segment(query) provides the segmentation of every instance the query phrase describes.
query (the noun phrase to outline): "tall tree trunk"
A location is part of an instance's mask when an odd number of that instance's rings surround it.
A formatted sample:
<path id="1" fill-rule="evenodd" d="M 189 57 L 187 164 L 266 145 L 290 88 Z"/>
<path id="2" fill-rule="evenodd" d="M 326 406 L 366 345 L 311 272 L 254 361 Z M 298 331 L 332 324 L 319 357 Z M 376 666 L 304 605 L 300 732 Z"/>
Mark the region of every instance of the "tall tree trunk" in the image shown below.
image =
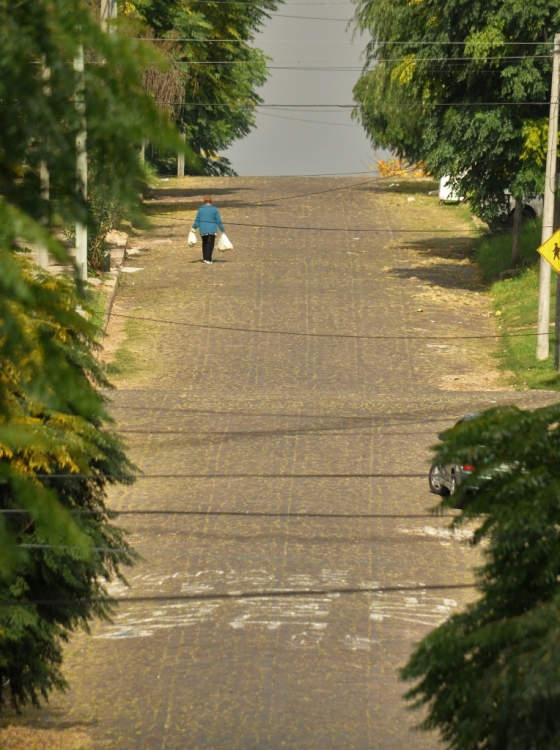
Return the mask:
<path id="1" fill-rule="evenodd" d="M 521 234 L 522 224 L 523 202 L 522 198 L 515 198 L 515 202 L 513 218 L 512 249 L 511 263 L 513 267 L 519 264 L 521 260 Z"/>

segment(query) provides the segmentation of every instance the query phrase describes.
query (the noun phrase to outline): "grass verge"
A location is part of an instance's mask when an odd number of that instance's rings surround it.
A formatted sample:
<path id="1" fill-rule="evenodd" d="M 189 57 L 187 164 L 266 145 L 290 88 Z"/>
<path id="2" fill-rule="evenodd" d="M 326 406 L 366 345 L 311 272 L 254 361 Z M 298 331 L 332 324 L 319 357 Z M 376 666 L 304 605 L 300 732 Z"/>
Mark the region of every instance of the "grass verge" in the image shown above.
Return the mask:
<path id="1" fill-rule="evenodd" d="M 91 750 L 92 746 L 90 738 L 84 733 L 70 729 L 61 730 L 51 729 L 40 729 L 29 727 L 12 725 L 0 729 L 0 750 Z"/>
<path id="2" fill-rule="evenodd" d="M 135 375 L 143 370 L 143 363 L 135 345 L 137 341 L 145 336 L 146 328 L 146 324 L 139 321 L 127 320 L 124 326 L 124 334 L 123 341 L 117 349 L 112 360 L 107 364 L 107 373 L 111 376 L 123 377 Z"/>
<path id="3" fill-rule="evenodd" d="M 475 251 L 475 256 L 483 278 L 487 282 L 496 280 L 501 272 L 511 268 L 512 231 L 502 231 L 484 238 Z M 528 265 L 536 264 L 539 258 L 536 248 L 540 245 L 541 233 L 541 222 L 537 220 L 525 223 L 522 228 L 521 249 L 521 256 L 522 262 Z"/>
<path id="4" fill-rule="evenodd" d="M 511 231 L 485 237 L 476 250 L 475 257 L 485 281 L 493 281 L 490 287 L 491 298 L 498 329 L 504 334 L 496 351 L 501 369 L 511 374 L 512 384 L 521 389 L 535 389 L 560 390 L 560 375 L 553 370 L 553 343 L 551 339 L 551 356 L 545 362 L 537 362 L 535 353 L 536 340 L 533 334 L 536 330 L 539 279 L 538 268 L 539 256 L 535 249 L 540 245 L 541 233 L 540 222 L 534 221 L 524 225 L 522 235 L 522 258 L 530 265 L 513 278 L 495 280 L 501 272 L 511 267 Z M 555 283 L 553 283 L 551 293 L 551 315 L 554 320 L 555 298 Z"/>
<path id="5" fill-rule="evenodd" d="M 92 321 L 97 329 L 101 334 L 105 320 L 109 295 L 110 293 L 106 288 L 100 287 L 102 288 L 92 288 L 88 293 L 87 302 L 86 306 L 89 313 L 92 317 Z"/>

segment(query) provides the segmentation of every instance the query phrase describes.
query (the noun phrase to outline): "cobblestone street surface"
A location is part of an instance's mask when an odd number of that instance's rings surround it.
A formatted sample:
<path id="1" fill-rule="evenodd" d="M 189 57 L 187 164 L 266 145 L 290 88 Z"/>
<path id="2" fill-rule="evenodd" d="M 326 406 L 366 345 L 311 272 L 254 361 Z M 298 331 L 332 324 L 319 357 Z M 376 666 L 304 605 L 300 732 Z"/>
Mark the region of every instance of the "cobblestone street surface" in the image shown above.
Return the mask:
<path id="1" fill-rule="evenodd" d="M 110 587 L 119 596 L 238 592 L 268 589 L 339 589 L 469 583 L 476 558 L 460 538 L 452 538 L 442 518 L 296 518 L 288 514 L 421 514 L 436 503 L 425 478 L 374 477 L 370 474 L 427 474 L 430 450 L 439 433 L 465 413 L 500 403 L 543 405 L 551 394 L 524 394 L 497 387 L 486 342 L 448 337 L 492 334 L 495 330 L 467 263 L 450 275 L 448 262 L 468 245 L 471 227 L 448 211 L 437 228 L 425 220 L 422 183 L 413 202 L 386 182 L 354 178 L 188 179 L 170 182 L 148 204 L 154 227 L 133 239 L 140 252 L 126 263 L 144 270 L 124 274 L 108 333 L 121 347 L 112 410 L 138 468 L 148 475 L 133 486 L 112 491 L 110 506 L 119 509 L 156 509 L 270 513 L 278 516 L 123 516 L 120 520 L 143 559 L 129 574 L 130 589 Z M 178 750 L 393 750 L 437 748 L 436 737 L 410 731 L 419 717 L 406 710 L 397 673 L 418 640 L 472 597 L 472 591 L 433 590 L 224 600 L 139 602 L 121 605 L 112 623 L 95 623 L 91 635 L 77 635 L 68 648 L 66 671 L 72 689 L 48 709 L 57 720 L 87 727 L 99 748 Z M 212 267 L 201 263 L 200 243 L 187 249 L 187 235 L 203 191 L 212 191 L 235 251 L 216 255 Z M 308 231 L 313 227 L 346 231 Z"/>

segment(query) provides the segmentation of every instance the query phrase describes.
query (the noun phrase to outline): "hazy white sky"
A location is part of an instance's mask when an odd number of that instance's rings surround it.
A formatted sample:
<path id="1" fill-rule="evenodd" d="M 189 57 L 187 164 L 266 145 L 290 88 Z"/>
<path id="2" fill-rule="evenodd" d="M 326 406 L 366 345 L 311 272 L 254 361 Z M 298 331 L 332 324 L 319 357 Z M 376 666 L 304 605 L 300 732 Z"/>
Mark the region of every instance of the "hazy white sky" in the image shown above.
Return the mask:
<path id="1" fill-rule="evenodd" d="M 360 74 L 361 65 L 360 56 L 367 43 L 366 37 L 357 37 L 353 44 L 351 30 L 347 30 L 347 21 L 353 16 L 354 4 L 343 0 L 331 0 L 321 3 L 316 0 L 285 0 L 254 42 L 272 58 L 269 80 L 259 92 L 266 104 L 330 105 L 353 104 L 352 89 Z M 244 139 L 235 143 L 224 153 L 232 162 L 239 175 L 302 175 L 365 172 L 374 162 L 372 148 L 361 127 L 351 120 L 349 109 L 307 107 L 301 108 L 260 108 L 257 117 L 257 127 Z M 305 68 L 322 68 L 322 70 L 310 70 Z"/>

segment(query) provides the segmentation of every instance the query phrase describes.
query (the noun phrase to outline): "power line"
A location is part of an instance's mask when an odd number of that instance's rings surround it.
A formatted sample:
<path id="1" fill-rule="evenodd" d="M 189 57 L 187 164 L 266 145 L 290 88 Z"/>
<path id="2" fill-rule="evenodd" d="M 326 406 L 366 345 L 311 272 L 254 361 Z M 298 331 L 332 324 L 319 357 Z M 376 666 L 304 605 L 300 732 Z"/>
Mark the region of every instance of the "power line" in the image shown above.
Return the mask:
<path id="1" fill-rule="evenodd" d="M 55 606 L 77 604 L 116 604 L 173 601 L 241 600 L 268 598 L 282 598 L 302 596 L 352 595 L 359 594 L 373 594 L 407 592 L 417 592 L 447 590 L 459 590 L 476 588 L 476 584 L 472 583 L 456 584 L 401 585 L 370 587 L 355 587 L 343 588 L 264 590 L 248 592 L 234 592 L 147 596 L 137 596 L 113 598 L 102 597 L 96 598 L 68 599 L 0 600 L 0 607 L 37 606 Z"/>
<path id="2" fill-rule="evenodd" d="M 435 229 L 384 229 L 362 228 L 350 228 L 337 227 L 333 228 L 325 227 L 308 227 L 281 225 L 248 224 L 244 223 L 228 221 L 228 225 L 242 227 L 246 227 L 258 229 L 278 229 L 298 231 L 327 232 L 347 232 L 359 234 L 391 234 L 395 233 L 402 234 L 443 234 L 447 236 L 452 236 L 456 234 L 462 235 L 466 233 L 471 233 L 480 234 L 480 230 L 476 228 L 472 229 L 457 230 Z M 187 219 L 177 218 L 181 221 L 190 221 Z"/>
<path id="3" fill-rule="evenodd" d="M 488 339 L 503 337 L 529 337 L 537 335 L 537 332 L 515 333 L 502 332 L 491 334 L 472 334 L 460 336 L 439 335 L 433 336 L 387 335 L 348 334 L 295 332 L 266 329 L 259 329 L 192 323 L 145 317 L 135 316 L 111 312 L 111 316 L 143 321 L 174 325 L 183 327 L 251 333 L 317 338 L 377 340 L 404 340 L 408 341 L 441 340 L 455 340 Z"/>
<path id="4" fill-rule="evenodd" d="M 305 197 L 310 197 L 338 191 L 340 190 L 349 189 L 362 186 L 371 181 L 369 180 L 366 182 L 362 181 L 358 182 L 347 183 L 343 185 L 318 191 L 315 191 L 302 194 L 295 194 L 288 196 L 281 196 L 268 198 L 264 201 L 261 201 L 259 205 L 265 202 L 268 203 Z M 373 182 L 377 182 L 389 179 L 395 179 L 394 175 L 385 177 L 379 177 L 371 179 Z M 414 167 L 410 167 L 405 170 L 410 171 L 414 170 Z M 261 114 L 268 114 L 266 113 L 258 113 Z"/>
<path id="5" fill-rule="evenodd" d="M 259 109 L 263 108 L 278 109 L 307 109 L 311 112 L 318 110 L 331 109 L 335 111 L 342 109 L 362 109 L 358 103 L 350 104 L 294 104 L 286 103 L 268 104 L 255 102 L 250 104 L 235 104 L 220 102 L 175 101 L 173 106 L 221 107 L 235 109 Z M 447 103 L 429 102 L 421 102 L 402 105 L 395 105 L 400 109 L 406 108 L 413 109 L 428 107 L 462 107 L 495 106 L 549 106 L 549 102 L 529 101 L 497 101 L 493 102 L 451 102 Z M 156 101 L 155 104 L 165 104 L 169 102 Z"/>
<path id="6" fill-rule="evenodd" d="M 318 124 L 334 126 L 338 126 L 354 128 L 361 128 L 362 126 L 357 123 L 353 124 L 347 123 L 340 123 L 321 121 L 311 120 L 300 118 L 296 118 L 279 115 L 274 115 L 269 113 L 261 112 L 260 111 L 259 115 L 271 117 L 273 118 L 301 122 L 313 124 Z M 343 173 L 348 175 L 355 174 L 369 174 L 365 172 L 360 173 Z M 314 176 L 330 176 L 328 175 L 311 175 Z"/>
<path id="7" fill-rule="evenodd" d="M 430 41 L 402 40 L 395 40 L 379 41 L 373 40 L 368 44 L 385 45 L 398 44 L 398 45 L 431 46 L 446 45 L 459 46 L 457 45 L 490 47 L 503 46 L 516 46 L 520 45 L 535 46 L 554 46 L 554 41 L 501 41 L 497 41 L 490 44 L 486 41 L 443 41 L 438 40 Z"/>
<path id="8" fill-rule="evenodd" d="M 315 196 L 347 189 L 363 186 L 369 182 L 378 182 L 390 179 L 406 179 L 405 175 L 398 177 L 392 175 L 390 176 L 372 178 L 366 182 L 362 181 L 349 183 L 335 187 L 301 194 L 294 194 L 287 196 L 269 197 L 262 201 L 256 203 L 256 205 L 260 205 L 265 202 L 267 203 L 276 202 L 298 198 Z M 409 167 L 404 170 L 408 172 L 416 170 L 415 167 Z M 324 176 L 322 175 L 311 175 L 311 177 L 320 176 Z M 262 115 L 266 113 L 258 113 Z"/>
<path id="9" fill-rule="evenodd" d="M 289 474 L 281 473 L 245 473 L 183 474 L 163 473 L 159 474 L 131 473 L 126 474 L 82 473 L 66 473 L 38 474 L 28 475 L 32 478 L 47 479 L 95 479 L 99 478 L 120 479 L 190 479 L 255 478 L 291 479 L 306 478 L 392 478 L 426 478 L 426 473 L 405 473 L 399 474 L 383 473 L 332 473 L 328 474 L 312 473 L 293 473 Z"/>
<path id="10" fill-rule="evenodd" d="M 202 516 L 291 518 L 378 519 L 406 520 L 417 519 L 452 519 L 456 517 L 452 515 L 420 514 L 390 514 L 370 513 L 355 514 L 303 512 L 277 513 L 272 512 L 248 511 L 178 510 L 158 509 L 134 510 L 117 510 L 113 509 L 91 510 L 67 510 L 70 515 L 83 515 L 140 516 Z M 0 514 L 7 515 L 30 515 L 31 511 L 23 509 L 2 509 Z M 107 548 L 90 548 L 103 551 Z M 41 547 L 50 545 L 31 545 Z"/>
<path id="11" fill-rule="evenodd" d="M 456 419 L 458 415 L 437 417 L 437 418 L 426 417 L 420 420 L 402 420 L 401 416 L 402 412 L 396 415 L 380 415 L 363 416 L 363 414 L 355 415 L 337 415 L 286 413 L 269 413 L 265 414 L 252 412 L 212 411 L 197 409 L 188 409 L 162 406 L 150 407 L 120 405 L 115 408 L 126 411 L 160 411 L 194 415 L 234 416 L 257 417 L 279 417 L 293 419 L 338 419 L 370 422 L 374 420 L 380 421 L 393 420 L 387 426 L 399 426 L 403 424 L 421 424 L 446 421 Z"/>
<path id="12" fill-rule="evenodd" d="M 257 229 L 278 229 L 298 231 L 327 232 L 347 232 L 359 234 L 417 234 L 443 234 L 446 236 L 453 236 L 457 234 L 473 233 L 480 234 L 479 228 L 459 230 L 431 229 L 384 229 L 341 227 L 336 228 L 322 227 L 308 227 L 281 225 L 264 225 L 250 224 L 228 221 L 227 223 L 232 226 L 246 227 Z M 178 221 L 191 221 L 188 219 L 183 219 L 178 216 Z M 399 179 L 394 177 L 391 179 Z"/>
<path id="13" fill-rule="evenodd" d="M 400 45 L 423 46 L 454 45 L 472 46 L 477 45 L 488 47 L 493 46 L 552 46 L 554 42 L 501 42 L 492 46 L 485 42 L 425 42 L 410 40 L 402 40 L 400 41 L 371 41 L 367 45 Z M 172 37 L 127 37 L 139 41 L 183 43 L 234 43 L 246 44 L 255 40 L 254 39 L 226 38 L 215 38 L 211 39 Z M 285 43 L 289 44 L 302 43 L 348 44 L 353 44 L 353 40 L 330 40 L 326 39 L 318 40 L 284 39 L 286 40 L 267 40 L 267 43 Z M 527 55 L 508 58 L 497 54 L 496 56 L 486 56 L 482 59 L 524 59 Z M 456 59 L 468 59 L 481 60 L 480 56 L 475 55 Z M 529 59 L 534 59 L 540 57 L 552 57 L 552 55 L 535 56 L 531 55 Z"/>
<path id="14" fill-rule="evenodd" d="M 267 70 L 287 70 L 333 72 L 342 72 L 346 71 L 355 72 L 359 72 L 363 70 L 363 66 L 335 66 L 323 67 L 285 64 L 287 65 L 267 65 Z M 179 61 L 173 63 L 176 67 L 183 66 L 200 66 L 227 67 L 237 65 L 252 65 L 253 61 L 246 61 L 204 62 Z"/>
<path id="15" fill-rule="evenodd" d="M 243 5 L 252 6 L 260 10 L 267 12 L 275 12 L 269 9 L 261 8 L 256 2 L 247 2 L 243 0 L 190 0 L 190 3 L 203 4 L 210 4 L 215 5 L 219 4 L 234 5 Z M 292 3 L 291 1 L 290 6 L 311 6 L 316 7 L 331 6 L 352 5 L 352 2 L 325 2 L 327 3 L 319 2 L 300 2 Z"/>
<path id="16" fill-rule="evenodd" d="M 329 18 L 321 17 L 309 17 L 296 15 L 292 15 L 282 14 L 274 12 L 274 15 L 270 18 L 279 17 L 297 19 L 306 20 L 329 21 L 341 22 L 346 24 L 351 23 L 352 19 Z"/>
<path id="17" fill-rule="evenodd" d="M 309 63 L 280 63 L 276 65 L 267 65 L 267 70 L 286 70 L 307 71 L 330 72 L 359 72 L 366 73 L 373 72 L 374 68 L 364 69 L 364 66 L 355 65 L 332 65 L 319 67 L 317 64 Z M 239 60 L 235 61 L 173 61 L 173 65 L 179 69 L 183 66 L 223 67 L 227 68 L 240 65 L 250 66 L 255 64 L 254 61 L 244 60 Z M 449 70 L 449 64 L 437 66 L 429 66 L 429 73 L 446 72 Z M 496 67 L 486 69 L 476 68 L 475 73 L 502 73 L 504 68 Z M 445 63 L 454 63 L 456 60 L 450 59 Z M 465 65 L 464 61 L 458 60 L 457 64 Z M 424 62 L 420 58 L 418 62 Z M 423 69 L 419 72 L 424 73 Z"/>
<path id="18" fill-rule="evenodd" d="M 243 5 L 252 6 L 260 10 L 264 10 L 268 12 L 275 12 L 269 9 L 261 7 L 258 2 L 249 2 L 246 0 L 189 0 L 189 4 L 207 4 L 216 5 L 220 4 L 233 5 Z M 351 0 L 347 2 L 296 2 L 294 3 L 290 2 L 290 6 L 310 6 L 319 7 L 337 5 L 335 6 L 345 5 L 347 6 L 352 4 Z"/>

